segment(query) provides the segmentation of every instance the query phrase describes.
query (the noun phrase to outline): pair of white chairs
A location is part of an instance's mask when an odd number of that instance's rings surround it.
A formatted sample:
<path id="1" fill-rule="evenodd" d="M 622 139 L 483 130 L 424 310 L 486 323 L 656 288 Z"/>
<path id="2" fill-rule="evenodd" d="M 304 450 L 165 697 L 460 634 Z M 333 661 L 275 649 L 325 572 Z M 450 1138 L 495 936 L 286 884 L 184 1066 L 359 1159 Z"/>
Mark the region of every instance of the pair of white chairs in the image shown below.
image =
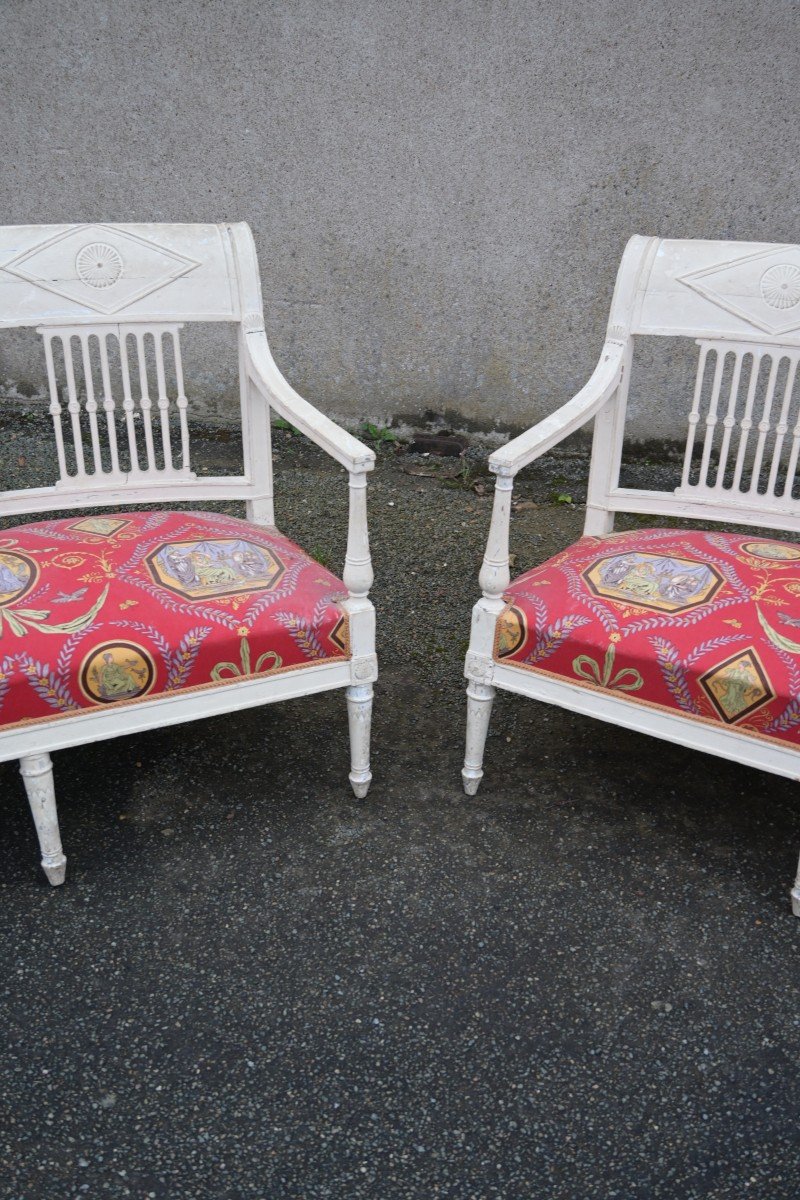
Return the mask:
<path id="1" fill-rule="evenodd" d="M 34 327 L 43 338 L 59 477 L 52 486 L 0 494 L 3 516 L 103 507 L 113 513 L 9 526 L 0 536 L 0 759 L 19 758 L 49 881 L 63 883 L 66 863 L 59 837 L 50 750 L 343 686 L 347 692 L 353 791 L 362 798 L 370 785 L 369 738 L 373 686 L 377 673 L 365 494 L 375 454 L 299 397 L 278 371 L 266 342 L 257 258 L 247 225 L 18 226 L 0 229 L 0 327 Z M 705 528 L 716 521 L 796 533 L 800 526 L 795 478 L 800 446 L 800 247 L 632 238 L 621 261 L 602 358 L 588 384 L 567 405 L 489 457 L 498 482 L 466 665 L 468 708 L 464 788 L 472 796 L 478 788 L 493 697 L 497 686 L 793 779 L 800 774 L 800 547 L 782 540 Z M 619 478 L 634 338 L 644 335 L 694 338 L 700 349 L 681 484 L 671 493 L 622 488 Z M 341 582 L 274 528 L 270 409 L 307 435 L 349 471 L 350 504 L 347 549 Z M 510 581 L 508 533 L 515 473 L 592 419 L 594 433 L 584 537 L 562 554 Z M 210 478 L 193 472 L 179 330 L 188 322 L 229 322 L 238 329 L 243 457 L 241 475 Z M 247 521 L 191 510 L 130 511 L 130 505 L 244 500 Z M 702 528 L 645 528 L 614 534 L 616 512 L 691 519 Z M 800 916 L 800 879 L 792 891 L 793 910 Z"/>

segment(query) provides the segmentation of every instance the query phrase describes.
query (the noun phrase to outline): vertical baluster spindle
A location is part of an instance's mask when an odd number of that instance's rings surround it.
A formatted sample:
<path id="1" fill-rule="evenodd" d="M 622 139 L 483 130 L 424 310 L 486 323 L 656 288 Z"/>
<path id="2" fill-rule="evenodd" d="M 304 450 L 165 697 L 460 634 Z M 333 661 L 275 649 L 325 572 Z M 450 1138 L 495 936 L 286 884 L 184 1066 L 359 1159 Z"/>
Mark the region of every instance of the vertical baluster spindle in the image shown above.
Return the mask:
<path id="1" fill-rule="evenodd" d="M 177 406 L 179 415 L 181 438 L 181 469 L 188 473 L 190 469 L 190 453 L 189 434 L 187 414 L 188 401 L 185 395 L 179 334 L 179 326 L 170 330 L 173 343 L 174 358 L 177 386 Z"/>
<path id="2" fill-rule="evenodd" d="M 53 334 L 46 330 L 39 330 L 43 337 L 50 398 L 49 410 L 53 423 L 60 477 L 61 481 L 65 481 L 68 477 L 61 419 L 62 408 L 60 403 L 53 359 L 52 346 Z"/>
<path id="3" fill-rule="evenodd" d="M 132 475 L 141 473 L 139 462 L 137 441 L 134 420 L 134 404 L 132 393 L 128 360 L 128 338 L 126 333 L 120 329 L 119 338 L 120 364 L 123 387 L 123 408 L 125 415 L 126 429 L 130 458 L 130 468 Z"/>
<path id="4" fill-rule="evenodd" d="M 726 357 L 725 347 L 721 346 L 714 347 L 716 358 L 711 394 L 706 417 L 704 441 L 701 462 L 698 479 L 698 486 L 707 486 L 710 460 L 717 420 L 717 411 L 721 387 L 722 376 Z"/>
<path id="5" fill-rule="evenodd" d="M 771 355 L 771 363 L 762 411 L 762 417 L 758 424 L 759 434 L 754 457 L 749 490 L 750 494 L 757 494 L 758 490 L 767 434 L 771 428 L 771 413 L 775 390 L 778 369 L 782 357 L 778 353 Z"/>
<path id="6" fill-rule="evenodd" d="M 157 464 L 155 459 L 151 413 L 152 401 L 150 397 L 144 341 L 145 331 L 137 330 L 134 335 L 136 343 L 140 390 L 140 397 L 139 406 L 143 415 L 143 423 L 147 461 L 147 470 L 155 470 Z"/>
<path id="7" fill-rule="evenodd" d="M 102 475 L 103 471 L 102 457 L 97 418 L 97 404 L 95 396 L 89 345 L 89 335 L 83 331 L 79 334 L 86 395 L 86 410 L 89 416 L 90 434 L 95 475 Z"/>
<path id="8" fill-rule="evenodd" d="M 765 351 L 758 349 L 753 352 L 750 378 L 748 385 L 744 412 L 740 425 L 740 433 L 732 486 L 732 490 L 736 491 L 740 490 L 743 470 L 746 459 L 746 453 L 752 427 L 752 417 L 755 395 L 762 362 L 765 356 Z"/>
<path id="9" fill-rule="evenodd" d="M 690 486 L 690 478 L 692 458 L 696 435 L 696 430 L 700 419 L 699 412 L 707 358 L 710 347 L 705 343 L 700 343 L 700 355 L 697 372 L 692 407 L 688 419 L 689 429 L 686 446 L 683 469 L 681 487 L 685 488 Z"/>
<path id="10" fill-rule="evenodd" d="M 166 384 L 163 350 L 163 332 L 159 330 L 153 331 L 158 392 L 158 404 L 160 419 L 160 429 L 164 460 L 164 467 L 166 471 L 171 471 L 173 466 L 169 424 L 169 401 Z"/>
<path id="11" fill-rule="evenodd" d="M 788 419 L 798 363 L 798 352 L 793 352 L 788 357 L 788 368 L 784 386 L 781 407 L 776 430 L 776 438 L 773 450 L 767 489 L 767 495 L 775 495 L 777 477 L 786 434 L 788 430 Z"/>
<path id="12" fill-rule="evenodd" d="M 782 494 L 784 498 L 792 498 L 793 487 L 797 469 L 798 459 L 800 456 L 800 409 L 798 409 L 798 414 L 792 432 L 792 445 L 788 462 L 786 477 Z"/>
<path id="13" fill-rule="evenodd" d="M 723 420 L 723 434 L 715 483 L 714 487 L 717 492 L 723 491 L 724 481 L 733 429 L 736 422 L 735 413 L 739 390 L 744 356 L 740 349 L 734 351 L 735 359 L 728 397 L 726 414 Z"/>
<path id="14" fill-rule="evenodd" d="M 60 334 L 63 351 L 68 394 L 68 409 L 70 416 L 76 463 L 76 476 L 86 478 L 86 472 L 80 422 L 80 407 L 77 392 L 72 354 L 72 335 L 67 333 Z"/>
<path id="15" fill-rule="evenodd" d="M 98 336 L 100 363 L 103 391 L 103 408 L 106 416 L 106 420 L 112 473 L 116 474 L 120 473 L 115 416 L 115 402 L 113 397 L 108 356 L 107 337 L 112 335 L 104 333 Z"/>

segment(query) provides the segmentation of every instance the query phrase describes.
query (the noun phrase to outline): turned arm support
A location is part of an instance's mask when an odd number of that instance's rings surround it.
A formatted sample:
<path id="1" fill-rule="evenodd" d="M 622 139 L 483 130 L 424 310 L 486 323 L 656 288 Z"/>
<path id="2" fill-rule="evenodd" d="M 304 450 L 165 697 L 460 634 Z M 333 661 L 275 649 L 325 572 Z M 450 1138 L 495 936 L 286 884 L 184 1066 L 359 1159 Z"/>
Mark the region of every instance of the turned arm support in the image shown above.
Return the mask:
<path id="1" fill-rule="evenodd" d="M 513 474 L 507 471 L 502 474 L 498 474 L 495 485 L 493 509 L 487 545 L 479 577 L 479 583 L 486 599 L 500 601 L 510 582 L 509 545 L 509 533 L 512 495 L 513 489 Z"/>
<path id="2" fill-rule="evenodd" d="M 271 355 L 265 333 L 261 331 L 252 331 L 244 336 L 246 370 L 256 389 L 276 412 L 351 472 L 360 473 L 373 469 L 375 461 L 374 452 L 331 420 L 298 394 L 281 374 Z"/>
<path id="3" fill-rule="evenodd" d="M 497 476 L 491 525 L 479 581 L 486 599 L 497 603 L 498 610 L 502 603 L 502 595 L 510 584 L 509 533 L 513 484 L 516 473 L 594 417 L 615 393 L 621 381 L 624 361 L 624 347 L 609 341 L 593 374 L 581 391 L 561 408 L 493 453 L 489 459 L 489 469 Z"/>
<path id="4" fill-rule="evenodd" d="M 264 331 L 252 331 L 245 335 L 246 369 L 256 388 L 271 407 L 322 449 L 347 468 L 349 475 L 349 517 L 347 547 L 342 579 L 352 599 L 365 599 L 374 580 L 369 545 L 366 502 L 367 472 L 374 468 L 375 453 L 303 399 L 282 376 L 272 358 Z"/>
<path id="5" fill-rule="evenodd" d="M 348 535 L 344 569 L 342 579 L 352 598 L 366 598 L 373 581 L 373 572 L 370 553 L 368 533 L 366 500 L 367 494 L 367 476 L 365 470 L 349 472 L 349 512 Z"/>

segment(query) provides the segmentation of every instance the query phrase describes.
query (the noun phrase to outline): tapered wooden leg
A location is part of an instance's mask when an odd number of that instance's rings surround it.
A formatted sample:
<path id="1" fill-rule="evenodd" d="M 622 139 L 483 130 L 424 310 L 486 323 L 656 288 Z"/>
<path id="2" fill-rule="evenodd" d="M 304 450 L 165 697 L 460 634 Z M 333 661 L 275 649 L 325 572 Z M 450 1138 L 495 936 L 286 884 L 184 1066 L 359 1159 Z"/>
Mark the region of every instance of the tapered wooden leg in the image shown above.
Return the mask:
<path id="1" fill-rule="evenodd" d="M 799 863 L 795 883 L 790 893 L 793 913 L 796 917 L 800 917 L 800 865 Z"/>
<path id="2" fill-rule="evenodd" d="M 470 681 L 467 688 L 467 723 L 465 760 L 462 775 L 464 790 L 467 795 L 472 796 L 476 794 L 483 775 L 482 764 L 495 690 L 493 686 Z"/>
<path id="3" fill-rule="evenodd" d="M 20 761 L 20 768 L 37 833 L 42 856 L 41 865 L 50 883 L 56 887 L 65 881 L 66 861 L 61 842 L 57 815 L 52 764 L 48 752 L 23 757 Z"/>
<path id="4" fill-rule="evenodd" d="M 346 687 L 351 753 L 351 769 L 349 777 L 355 796 L 363 799 L 367 794 L 372 777 L 370 770 L 370 741 L 373 688 L 371 684 L 357 684 Z"/>

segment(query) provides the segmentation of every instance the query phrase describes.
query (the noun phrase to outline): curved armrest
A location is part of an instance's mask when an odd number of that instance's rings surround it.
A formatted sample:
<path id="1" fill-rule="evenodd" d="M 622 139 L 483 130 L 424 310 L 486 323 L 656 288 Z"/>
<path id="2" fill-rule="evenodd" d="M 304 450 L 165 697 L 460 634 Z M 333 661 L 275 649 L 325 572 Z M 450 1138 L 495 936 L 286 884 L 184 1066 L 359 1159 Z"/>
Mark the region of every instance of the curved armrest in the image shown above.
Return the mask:
<path id="1" fill-rule="evenodd" d="M 273 359 L 263 330 L 245 334 L 246 368 L 255 385 L 269 403 L 282 417 L 344 466 L 351 472 L 362 472 L 374 469 L 375 453 L 353 436 L 335 423 L 299 395 L 283 377 Z"/>
<path id="2" fill-rule="evenodd" d="M 575 396 L 558 410 L 492 453 L 488 461 L 489 469 L 496 474 L 513 475 L 596 415 L 617 388 L 622 377 L 624 348 L 614 343 L 607 343 L 600 361 L 588 382 Z"/>

